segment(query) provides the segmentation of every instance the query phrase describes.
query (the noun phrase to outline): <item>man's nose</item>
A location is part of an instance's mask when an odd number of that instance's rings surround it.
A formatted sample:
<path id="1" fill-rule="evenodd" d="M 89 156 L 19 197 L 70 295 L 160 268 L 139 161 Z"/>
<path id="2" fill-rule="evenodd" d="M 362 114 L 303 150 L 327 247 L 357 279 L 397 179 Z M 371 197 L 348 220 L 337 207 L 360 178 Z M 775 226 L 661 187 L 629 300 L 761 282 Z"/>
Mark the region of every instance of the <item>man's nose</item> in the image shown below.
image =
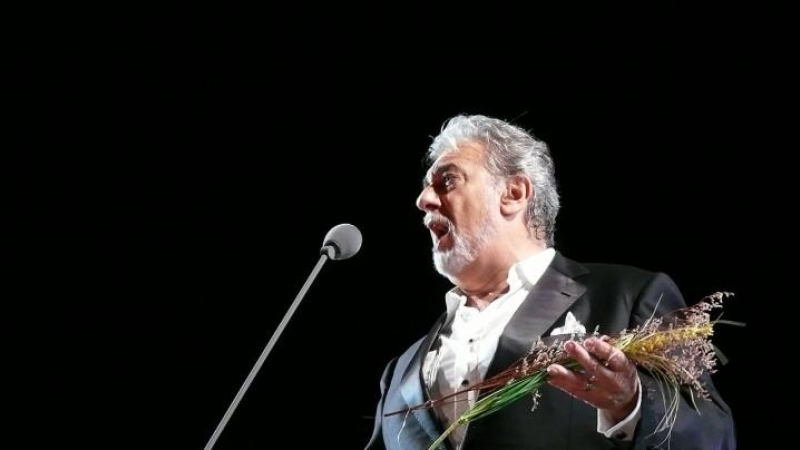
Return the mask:
<path id="1" fill-rule="evenodd" d="M 416 202 L 416 206 L 423 211 L 429 211 L 439 207 L 440 205 L 439 199 L 431 185 L 427 185 L 429 186 L 424 187 L 417 198 Z"/>

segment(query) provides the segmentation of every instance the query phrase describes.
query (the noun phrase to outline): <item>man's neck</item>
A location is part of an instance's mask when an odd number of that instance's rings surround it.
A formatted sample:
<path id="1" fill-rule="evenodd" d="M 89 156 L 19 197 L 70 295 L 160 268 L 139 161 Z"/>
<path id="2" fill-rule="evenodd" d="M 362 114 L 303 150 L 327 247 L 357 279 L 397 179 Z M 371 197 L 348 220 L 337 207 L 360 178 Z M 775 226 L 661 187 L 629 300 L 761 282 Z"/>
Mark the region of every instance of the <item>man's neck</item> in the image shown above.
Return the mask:
<path id="1" fill-rule="evenodd" d="M 498 289 L 483 293 L 471 293 L 465 292 L 467 299 L 466 305 L 477 308 L 479 310 L 485 309 L 488 305 L 508 291 L 508 285 L 506 282 L 503 287 L 498 286 Z"/>
<path id="2" fill-rule="evenodd" d="M 458 279 L 456 283 L 461 291 L 467 296 L 467 306 L 472 306 L 482 310 L 509 290 L 508 279 L 510 268 L 518 262 L 545 250 L 545 246 L 540 247 L 536 246 L 521 252 L 509 253 L 502 255 L 485 254 L 462 273 L 462 278 Z"/>

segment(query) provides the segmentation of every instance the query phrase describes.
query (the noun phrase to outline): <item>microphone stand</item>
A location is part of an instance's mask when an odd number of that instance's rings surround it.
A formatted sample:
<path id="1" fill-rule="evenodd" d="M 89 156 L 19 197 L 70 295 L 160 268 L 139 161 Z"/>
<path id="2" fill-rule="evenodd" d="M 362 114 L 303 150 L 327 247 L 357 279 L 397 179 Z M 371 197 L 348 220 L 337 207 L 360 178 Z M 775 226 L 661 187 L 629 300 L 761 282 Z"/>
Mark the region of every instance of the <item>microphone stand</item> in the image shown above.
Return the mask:
<path id="1" fill-rule="evenodd" d="M 322 255 L 288 310 L 252 369 L 207 443 L 203 450 L 211 450 L 249 387 L 293 314 L 307 291 L 328 258 L 335 258 L 336 250 L 330 246 L 324 246 L 321 251 Z"/>

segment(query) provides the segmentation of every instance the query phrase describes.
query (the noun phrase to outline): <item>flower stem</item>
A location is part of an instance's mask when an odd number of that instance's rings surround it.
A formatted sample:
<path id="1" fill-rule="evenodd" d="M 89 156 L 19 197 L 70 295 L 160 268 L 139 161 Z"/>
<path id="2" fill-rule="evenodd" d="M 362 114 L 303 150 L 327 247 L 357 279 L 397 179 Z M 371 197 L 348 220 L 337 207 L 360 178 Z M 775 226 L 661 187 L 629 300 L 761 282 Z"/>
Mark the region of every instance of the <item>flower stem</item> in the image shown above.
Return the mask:
<path id="1" fill-rule="evenodd" d="M 547 381 L 548 375 L 545 367 L 521 379 L 512 380 L 502 388 L 494 391 L 477 401 L 474 406 L 467 411 L 457 420 L 450 425 L 429 448 L 428 450 L 434 450 L 456 429 L 460 426 L 465 425 L 473 421 L 484 417 L 509 405 L 525 395 L 533 393 L 543 386 Z M 560 363 L 564 366 L 571 369 L 579 365 L 575 360 L 570 359 Z"/>

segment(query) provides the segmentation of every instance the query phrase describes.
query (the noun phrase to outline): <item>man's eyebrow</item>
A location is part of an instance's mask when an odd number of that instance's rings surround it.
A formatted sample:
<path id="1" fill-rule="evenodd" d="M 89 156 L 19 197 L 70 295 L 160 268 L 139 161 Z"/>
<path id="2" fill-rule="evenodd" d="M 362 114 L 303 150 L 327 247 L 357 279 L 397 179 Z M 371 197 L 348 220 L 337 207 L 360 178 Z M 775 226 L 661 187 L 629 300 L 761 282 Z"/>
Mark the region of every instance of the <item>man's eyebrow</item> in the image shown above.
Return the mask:
<path id="1" fill-rule="evenodd" d="M 431 168 L 423 179 L 422 182 L 422 187 L 424 188 L 433 182 L 431 180 L 434 175 L 438 175 L 444 172 L 449 171 L 453 169 L 457 169 L 459 167 L 454 163 L 447 163 Z"/>

